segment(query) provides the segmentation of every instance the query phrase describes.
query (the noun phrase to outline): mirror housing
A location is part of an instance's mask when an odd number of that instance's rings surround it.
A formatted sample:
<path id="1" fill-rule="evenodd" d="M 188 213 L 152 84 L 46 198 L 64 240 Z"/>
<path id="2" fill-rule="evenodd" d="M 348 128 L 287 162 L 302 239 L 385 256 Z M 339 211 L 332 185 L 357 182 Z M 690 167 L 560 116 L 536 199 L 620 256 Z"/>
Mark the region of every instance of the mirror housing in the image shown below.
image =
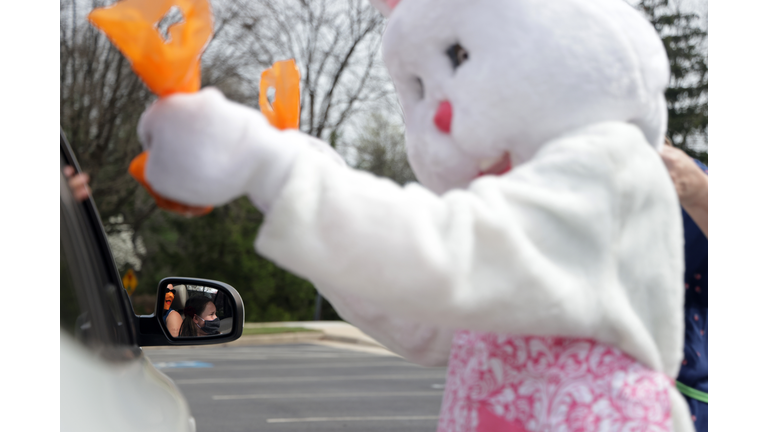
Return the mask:
<path id="1" fill-rule="evenodd" d="M 244 309 L 242 300 L 236 289 L 226 283 L 206 279 L 179 277 L 168 277 L 161 280 L 158 286 L 155 312 L 150 315 L 136 316 L 136 326 L 139 346 L 181 346 L 218 344 L 237 340 L 242 334 L 244 322 Z M 170 284 L 174 286 L 183 285 L 208 287 L 217 291 L 219 295 L 224 295 L 231 305 L 231 331 L 226 334 L 209 335 L 196 337 L 173 337 L 167 329 L 163 319 L 166 288 Z"/>

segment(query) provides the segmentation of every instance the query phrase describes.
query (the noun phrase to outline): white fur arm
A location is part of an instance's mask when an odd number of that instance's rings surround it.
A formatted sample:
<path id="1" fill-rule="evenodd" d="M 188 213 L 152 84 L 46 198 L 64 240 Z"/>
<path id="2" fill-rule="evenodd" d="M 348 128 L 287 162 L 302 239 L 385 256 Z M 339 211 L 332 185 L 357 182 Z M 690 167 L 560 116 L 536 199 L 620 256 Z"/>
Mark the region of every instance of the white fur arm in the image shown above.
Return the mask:
<path id="1" fill-rule="evenodd" d="M 150 153 L 146 174 L 148 181 L 156 191 L 169 198 L 192 205 L 219 205 L 245 194 L 263 211 L 267 212 L 286 181 L 299 152 L 323 153 L 334 166 L 345 165 L 341 157 L 324 142 L 297 131 L 279 131 L 270 126 L 258 111 L 227 100 L 219 91 L 213 88 L 207 88 L 196 94 L 181 94 L 158 100 L 143 114 L 138 128 L 140 138 Z M 329 288 L 322 290 L 340 314 L 395 352 L 417 363 L 428 365 L 439 365 L 447 362 L 453 332 L 412 323 L 386 313 L 369 302 L 344 296 Z"/>
<path id="2" fill-rule="evenodd" d="M 177 94 L 158 100 L 143 113 L 138 126 L 139 137 L 149 154 L 145 174 L 148 182 L 159 194 L 186 204 L 202 206 L 224 204 L 245 194 L 263 211 L 267 211 L 271 203 L 281 190 L 299 153 L 307 149 L 319 150 L 337 164 L 345 163 L 326 143 L 295 130 L 281 131 L 271 126 L 259 111 L 228 100 L 217 89 L 209 87 L 192 94 Z"/>
<path id="3" fill-rule="evenodd" d="M 333 286 L 340 295 L 358 297 L 405 319 L 440 328 L 458 328 L 505 333 L 589 337 L 615 345 L 652 367 L 675 377 L 682 354 L 682 254 L 680 213 L 670 181 L 659 158 L 636 127 L 619 123 L 598 125 L 549 143 L 530 161 L 504 176 L 479 178 L 466 190 L 452 191 L 440 197 L 415 184 L 403 188 L 390 181 L 349 169 L 341 169 L 306 151 L 299 156 L 290 177 L 262 227 L 255 245 L 260 253 L 320 286 Z"/>

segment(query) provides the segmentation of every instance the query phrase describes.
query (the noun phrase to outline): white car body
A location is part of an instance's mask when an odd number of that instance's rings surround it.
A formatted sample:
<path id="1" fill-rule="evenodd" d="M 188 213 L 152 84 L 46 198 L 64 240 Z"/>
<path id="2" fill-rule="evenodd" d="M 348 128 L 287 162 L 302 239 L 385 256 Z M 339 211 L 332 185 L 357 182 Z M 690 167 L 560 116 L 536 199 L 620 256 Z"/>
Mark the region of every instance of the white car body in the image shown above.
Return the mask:
<path id="1" fill-rule="evenodd" d="M 61 397 L 61 431 L 85 432 L 131 432 L 136 431 L 195 432 L 195 422 L 185 398 L 170 378 L 156 369 L 146 356 L 142 354 L 133 359 L 117 361 L 108 360 L 91 351 L 62 330 L 60 339 Z M 82 408 L 87 406 L 87 413 Z"/>

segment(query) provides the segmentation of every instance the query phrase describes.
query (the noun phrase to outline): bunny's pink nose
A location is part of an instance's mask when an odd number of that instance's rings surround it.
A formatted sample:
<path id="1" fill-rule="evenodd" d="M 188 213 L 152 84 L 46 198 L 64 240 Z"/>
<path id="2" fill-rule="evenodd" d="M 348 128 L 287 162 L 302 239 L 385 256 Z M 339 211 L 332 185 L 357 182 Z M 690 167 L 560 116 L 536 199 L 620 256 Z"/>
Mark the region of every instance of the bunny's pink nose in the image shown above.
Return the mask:
<path id="1" fill-rule="evenodd" d="M 452 116 L 452 105 L 447 101 L 442 101 L 439 105 L 433 120 L 437 128 L 441 131 L 445 133 L 450 133 L 451 128 Z"/>

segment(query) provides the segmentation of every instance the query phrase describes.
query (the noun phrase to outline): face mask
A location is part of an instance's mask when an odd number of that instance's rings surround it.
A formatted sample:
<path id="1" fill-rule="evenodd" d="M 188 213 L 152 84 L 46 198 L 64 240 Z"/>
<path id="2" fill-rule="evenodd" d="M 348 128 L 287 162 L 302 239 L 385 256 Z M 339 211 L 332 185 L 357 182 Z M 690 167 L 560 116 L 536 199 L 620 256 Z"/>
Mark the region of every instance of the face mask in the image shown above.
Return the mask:
<path id="1" fill-rule="evenodd" d="M 198 324 L 198 326 L 202 331 L 208 334 L 216 334 L 219 332 L 220 324 L 220 320 L 218 317 L 213 320 L 204 320 L 204 324 L 201 328 Z"/>

